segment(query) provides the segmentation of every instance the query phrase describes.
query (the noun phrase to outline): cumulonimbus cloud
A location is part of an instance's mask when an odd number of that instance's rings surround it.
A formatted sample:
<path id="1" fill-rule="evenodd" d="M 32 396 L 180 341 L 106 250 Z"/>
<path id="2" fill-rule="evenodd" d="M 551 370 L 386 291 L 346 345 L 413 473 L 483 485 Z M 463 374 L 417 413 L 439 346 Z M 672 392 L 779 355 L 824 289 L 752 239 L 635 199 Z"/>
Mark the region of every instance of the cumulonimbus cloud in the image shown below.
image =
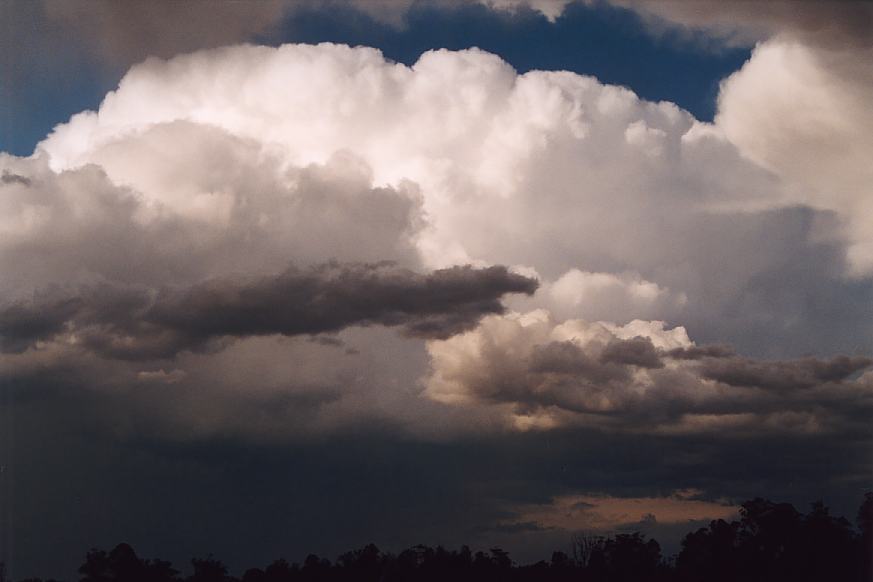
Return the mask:
<path id="1" fill-rule="evenodd" d="M 866 340 L 872 332 L 860 319 L 803 307 L 810 300 L 819 305 L 838 303 L 860 308 L 872 294 L 869 278 L 847 282 L 847 223 L 855 219 L 833 205 L 813 208 L 795 200 L 789 186 L 766 168 L 749 161 L 718 125 L 703 124 L 671 104 L 642 102 L 632 92 L 571 73 L 535 71 L 520 75 L 498 57 L 477 50 L 427 52 L 411 67 L 388 61 L 377 50 L 324 44 L 319 46 L 231 47 L 142 63 L 131 70 L 96 112 L 84 112 L 57 128 L 37 149 L 55 172 L 97 163 L 111 182 L 129 187 L 144 199 L 213 226 L 242 214 L 252 227 L 281 207 L 290 222 L 297 216 L 281 195 L 302 181 L 283 174 L 284 168 L 329 164 L 342 151 L 370 172 L 360 180 L 387 196 L 392 190 L 421 205 L 408 211 L 404 238 L 428 268 L 481 263 L 529 266 L 552 284 L 553 308 L 564 317 L 682 319 L 703 340 L 782 348 L 791 352 L 814 351 L 823 340 L 842 350 Z M 330 243 L 341 247 L 336 259 L 367 247 L 366 238 L 340 246 L 345 237 L 337 227 Z M 313 213 L 295 229 L 276 230 L 275 237 L 289 238 L 326 213 Z M 382 257 L 371 253 L 366 260 L 394 259 L 399 249 L 384 248 Z M 296 249 L 310 249 L 317 234 L 297 239 Z M 342 217 L 351 216 L 357 197 L 347 196 Z M 790 329 L 771 324 L 774 318 L 793 322 Z M 312 205 L 329 198 L 320 195 L 305 200 Z M 350 219 L 344 229 L 354 233 L 358 223 Z M 377 224 L 379 217 L 367 214 L 366 224 Z M 363 216 L 366 204 L 353 210 Z"/>
<path id="2" fill-rule="evenodd" d="M 428 52 L 412 67 L 388 61 L 377 50 L 327 44 L 227 47 L 134 66 L 95 112 L 83 112 L 55 129 L 28 159 L 2 155 L 0 264 L 6 301 L 7 369 L 31 371 L 55 355 L 77 369 L 83 384 L 112 377 L 142 386 L 163 383 L 161 370 L 174 369 L 172 388 L 196 401 L 207 393 L 233 393 L 233 407 L 254 388 L 238 371 L 264 369 L 263 354 L 296 359 L 294 367 L 270 364 L 270 379 L 262 382 L 272 397 L 330 391 L 328 427 L 373 413 L 425 432 L 570 426 L 581 421 L 614 430 L 691 431 L 720 426 L 745 431 L 765 414 L 772 426 L 811 431 L 834 425 L 823 411 L 842 416 L 866 384 L 850 375 L 832 381 L 795 360 L 803 352 L 849 353 L 871 335 L 870 322 L 855 316 L 870 302 L 870 278 L 847 279 L 845 223 L 839 212 L 789 202 L 785 180 L 746 157 L 719 124 L 703 124 L 671 103 L 647 103 L 629 91 L 572 73 L 535 71 L 520 76 L 502 59 L 478 50 Z M 741 376 L 758 379 L 784 372 L 803 388 L 799 391 L 730 384 Z M 552 309 L 554 323 L 521 326 L 499 301 L 507 291 L 506 304 L 514 310 Z M 784 363 L 735 359 L 732 352 L 765 354 Z M 217 412 L 222 399 L 210 399 L 216 427 L 233 415 Z M 306 342 L 302 336 L 338 332 L 337 341 Z M 257 425 L 239 416 L 231 420 L 243 432 Z M 656 322 L 682 323 L 703 347 L 692 344 L 685 329 Z M 823 369 L 838 370 L 841 361 L 826 360 Z M 406 339 L 381 329 L 399 327 Z M 545 282 L 535 294 L 531 276 Z M 372 267 L 385 258 L 397 267 Z"/>

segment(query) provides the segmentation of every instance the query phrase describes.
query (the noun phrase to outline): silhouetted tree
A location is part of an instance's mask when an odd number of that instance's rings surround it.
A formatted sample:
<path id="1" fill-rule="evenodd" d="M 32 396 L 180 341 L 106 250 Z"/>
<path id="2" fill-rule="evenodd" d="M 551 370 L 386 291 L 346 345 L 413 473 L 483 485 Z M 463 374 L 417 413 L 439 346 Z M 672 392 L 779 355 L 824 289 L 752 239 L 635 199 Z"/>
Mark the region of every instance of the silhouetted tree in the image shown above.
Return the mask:
<path id="1" fill-rule="evenodd" d="M 738 580 L 777 582 L 788 581 L 794 582 L 828 580 L 856 580 L 869 582 L 871 578 L 863 576 L 864 555 L 869 556 L 869 551 L 859 550 L 859 539 L 863 537 L 863 526 L 859 537 L 847 519 L 832 516 L 823 502 L 813 503 L 810 512 L 804 516 L 789 504 L 772 502 L 762 499 L 754 499 L 741 505 L 741 520 L 730 523 L 720 520 L 711 522 L 710 526 L 686 535 L 676 563 L 677 576 L 684 582 L 727 582 Z"/>
<path id="2" fill-rule="evenodd" d="M 80 582 L 169 582 L 177 580 L 177 572 L 170 563 L 160 560 L 144 560 L 139 558 L 131 546 L 125 543 L 121 543 L 108 553 L 102 550 L 92 549 L 86 556 L 86 562 L 79 568 Z"/>
<path id="3" fill-rule="evenodd" d="M 599 579 L 620 582 L 629 582 L 654 579 L 661 561 L 660 545 L 654 540 L 645 541 L 645 536 L 638 532 L 628 534 L 619 534 L 612 538 L 607 538 L 604 542 L 593 549 L 588 568 L 595 577 Z"/>
<path id="4" fill-rule="evenodd" d="M 370 544 L 361 549 L 343 554 L 337 560 L 337 565 L 343 569 L 347 579 L 356 580 L 378 580 L 383 565 L 381 552 L 375 545 Z"/>
<path id="5" fill-rule="evenodd" d="M 574 534 L 571 539 L 571 544 L 574 563 L 582 568 L 587 568 L 590 562 L 592 555 L 600 549 L 606 539 L 602 536 L 587 534 Z"/>
<path id="6" fill-rule="evenodd" d="M 474 553 L 465 545 L 459 551 L 416 545 L 396 555 L 382 552 L 373 544 L 340 555 L 335 563 L 310 554 L 301 566 L 279 559 L 264 568 L 247 569 L 240 582 L 765 582 L 873 582 L 873 494 L 867 494 L 858 512 L 855 530 L 847 519 L 833 516 L 821 501 L 814 503 L 805 515 L 791 505 L 758 498 L 742 504 L 738 521 L 717 520 L 685 536 L 676 560 L 663 560 L 658 542 L 638 532 L 605 537 L 576 535 L 572 540 L 571 553 L 554 552 L 550 560 L 524 566 L 516 565 L 506 551 L 497 547 Z M 82 582 L 182 582 L 169 562 L 140 559 L 128 544 L 120 544 L 109 552 L 92 549 L 79 570 Z M 225 564 L 211 557 L 192 560 L 193 573 L 184 582 L 234 582 Z"/>
<path id="7" fill-rule="evenodd" d="M 856 553 L 860 554 L 858 561 L 860 570 L 860 574 L 859 578 L 865 582 L 870 582 L 873 578 L 873 492 L 867 492 L 863 502 L 857 513 L 856 522 L 861 534 L 858 541 Z"/>
<path id="8" fill-rule="evenodd" d="M 285 559 L 279 559 L 268 565 L 265 571 L 265 582 L 290 582 L 296 579 L 299 574 L 300 569 L 297 564 L 289 564 Z"/>
<path id="9" fill-rule="evenodd" d="M 681 579 L 690 581 L 727 582 L 736 579 L 739 567 L 738 542 L 739 522 L 729 523 L 723 520 L 711 521 L 709 528 L 702 528 L 692 533 L 687 534 L 682 543 L 682 548 L 676 560 L 676 567 Z"/>
<path id="10" fill-rule="evenodd" d="M 211 556 L 201 559 L 195 558 L 191 560 L 193 570 L 193 574 L 186 579 L 186 582 L 230 582 L 233 580 L 228 574 L 228 568 L 220 561 Z"/>
<path id="11" fill-rule="evenodd" d="M 322 582 L 330 580 L 331 570 L 331 565 L 330 560 L 322 559 L 311 553 L 305 560 L 301 571 L 301 575 L 300 579 L 307 582 Z"/>

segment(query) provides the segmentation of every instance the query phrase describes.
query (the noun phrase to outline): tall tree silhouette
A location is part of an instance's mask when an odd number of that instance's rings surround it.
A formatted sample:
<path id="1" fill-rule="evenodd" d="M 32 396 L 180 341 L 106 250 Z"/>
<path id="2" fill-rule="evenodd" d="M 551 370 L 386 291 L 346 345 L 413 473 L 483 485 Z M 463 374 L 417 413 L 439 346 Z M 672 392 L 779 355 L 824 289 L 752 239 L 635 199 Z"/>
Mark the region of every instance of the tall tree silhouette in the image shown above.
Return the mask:
<path id="1" fill-rule="evenodd" d="M 131 546 L 125 543 L 121 543 L 108 553 L 102 550 L 94 549 L 87 553 L 85 563 L 79 568 L 80 582 L 166 582 L 175 581 L 178 573 L 169 562 L 158 560 L 144 560 L 139 558 Z"/>
<path id="2" fill-rule="evenodd" d="M 197 558 L 191 560 L 193 570 L 193 574 L 186 579 L 186 582 L 231 582 L 231 578 L 228 574 L 228 568 L 220 561 L 215 559 L 211 556 L 199 559 Z"/>
<path id="3" fill-rule="evenodd" d="M 856 519 L 858 528 L 861 532 L 857 550 L 859 557 L 858 562 L 861 570 L 860 579 L 869 582 L 873 579 L 873 492 L 868 492 L 859 510 Z"/>

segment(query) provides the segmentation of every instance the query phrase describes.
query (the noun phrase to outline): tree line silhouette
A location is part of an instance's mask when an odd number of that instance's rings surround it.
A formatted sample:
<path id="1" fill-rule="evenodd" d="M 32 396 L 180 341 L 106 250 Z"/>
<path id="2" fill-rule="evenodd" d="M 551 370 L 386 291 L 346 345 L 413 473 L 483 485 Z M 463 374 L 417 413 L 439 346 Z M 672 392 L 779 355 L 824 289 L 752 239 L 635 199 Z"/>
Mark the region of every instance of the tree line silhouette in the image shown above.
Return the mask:
<path id="1" fill-rule="evenodd" d="M 334 563 L 311 554 L 300 564 L 278 559 L 264 568 L 250 568 L 239 577 L 231 576 L 222 561 L 211 557 L 191 559 L 191 574 L 182 577 L 169 561 L 139 558 L 131 546 L 122 542 L 110 551 L 91 549 L 79 570 L 79 582 L 504 582 L 829 582 L 873 582 L 873 493 L 866 494 L 857 515 L 856 528 L 845 518 L 832 516 L 821 502 L 814 503 L 806 515 L 787 503 L 776 503 L 759 498 L 742 503 L 737 521 L 717 520 L 684 536 L 679 554 L 666 559 L 658 543 L 638 532 L 611 536 L 574 535 L 569 552 L 554 551 L 550 560 L 519 566 L 500 547 L 474 553 L 465 545 L 459 551 L 418 545 L 396 554 L 384 553 L 372 544 L 339 556 Z M 7 582 L 4 571 L 0 563 L 0 582 Z M 36 578 L 19 582 L 43 582 Z"/>

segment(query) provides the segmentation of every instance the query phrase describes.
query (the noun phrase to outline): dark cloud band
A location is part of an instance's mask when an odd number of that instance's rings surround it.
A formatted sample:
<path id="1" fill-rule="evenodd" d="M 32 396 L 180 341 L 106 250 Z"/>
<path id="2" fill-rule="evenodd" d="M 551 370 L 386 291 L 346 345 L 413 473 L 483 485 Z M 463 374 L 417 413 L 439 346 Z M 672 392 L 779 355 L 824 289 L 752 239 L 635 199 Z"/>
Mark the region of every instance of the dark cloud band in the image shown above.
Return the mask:
<path id="1" fill-rule="evenodd" d="M 443 339 L 474 327 L 483 315 L 503 313 L 502 296 L 509 293 L 533 294 L 538 285 L 536 280 L 512 273 L 504 266 L 481 268 L 459 266 L 421 274 L 390 263 L 329 263 L 306 268 L 291 267 L 278 275 L 246 279 L 217 278 L 183 289 L 154 290 L 103 285 L 66 295 L 58 290 L 35 296 L 31 302 L 10 304 L 0 309 L 0 336 L 3 352 L 22 352 L 40 340 L 47 341 L 67 332 L 74 333 L 82 344 L 106 356 L 127 359 L 171 357 L 181 351 L 202 349 L 218 338 L 272 335 L 311 335 L 336 332 L 351 326 L 378 325 L 401 328 L 408 336 Z"/>

